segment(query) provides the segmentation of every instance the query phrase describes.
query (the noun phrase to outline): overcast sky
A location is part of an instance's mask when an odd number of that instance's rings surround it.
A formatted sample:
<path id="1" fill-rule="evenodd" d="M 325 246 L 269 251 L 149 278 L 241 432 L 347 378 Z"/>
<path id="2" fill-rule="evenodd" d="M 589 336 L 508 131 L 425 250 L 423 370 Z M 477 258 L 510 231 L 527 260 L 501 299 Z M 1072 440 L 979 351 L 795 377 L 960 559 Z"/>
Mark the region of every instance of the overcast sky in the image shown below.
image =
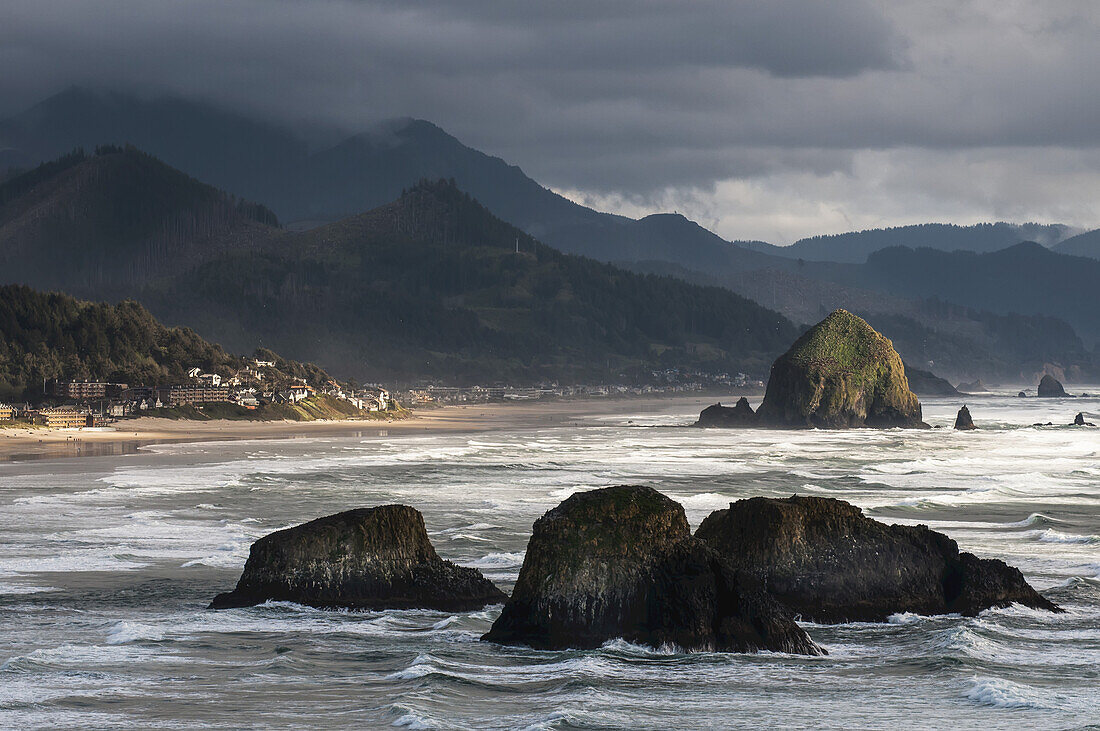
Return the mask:
<path id="1" fill-rule="evenodd" d="M 516 0 L 0 0 L 0 112 L 13 112 L 71 84 L 138 92 L 186 94 L 287 118 L 331 122 L 353 131 L 384 117 L 413 116 L 431 120 L 472 146 L 507 159 L 541 182 L 583 203 L 633 215 L 676 209 L 728 238 L 756 238 L 784 244 L 805 235 L 928 221 L 968 223 L 985 220 L 1060 222 L 1093 229 L 1100 224 L 1100 4 L 1093 0 L 828 0 L 674 0 L 560 0 L 539 3 Z"/>

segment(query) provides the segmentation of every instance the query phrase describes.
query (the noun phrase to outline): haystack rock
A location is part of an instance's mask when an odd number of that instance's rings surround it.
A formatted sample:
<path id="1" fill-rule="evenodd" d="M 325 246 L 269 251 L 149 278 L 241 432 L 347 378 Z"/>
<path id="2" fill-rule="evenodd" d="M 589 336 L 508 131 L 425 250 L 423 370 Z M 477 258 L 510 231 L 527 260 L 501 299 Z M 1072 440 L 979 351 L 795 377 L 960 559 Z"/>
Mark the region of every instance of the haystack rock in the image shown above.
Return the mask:
<path id="1" fill-rule="evenodd" d="M 763 426 L 792 428 L 907 427 L 928 427 L 923 422 L 920 402 L 909 387 L 902 361 L 891 342 L 860 318 L 844 310 L 837 310 L 800 337 L 789 350 L 773 364 L 764 400 L 756 414 Z"/>
<path id="2" fill-rule="evenodd" d="M 762 591 L 759 582 L 749 574 L 729 569 L 713 550 L 692 536 L 681 505 L 648 487 L 619 486 L 575 494 L 536 521 L 515 589 L 497 621 L 483 639 L 494 642 L 525 645 L 541 649 L 594 648 L 614 638 L 655 646 L 670 644 L 689 650 L 747 651 L 768 650 L 814 655 L 822 652 L 777 602 Z"/>
<path id="3" fill-rule="evenodd" d="M 975 430 L 977 428 L 973 421 L 967 406 L 965 404 L 958 412 L 956 421 L 954 425 L 954 429 L 959 430 Z"/>
<path id="4" fill-rule="evenodd" d="M 733 407 L 728 407 L 718 403 L 703 410 L 694 426 L 707 427 L 728 427 L 755 426 L 758 422 L 756 414 L 745 397 L 741 397 Z"/>
<path id="5" fill-rule="evenodd" d="M 289 601 L 321 608 L 384 609 L 434 609 L 444 611 L 468 611 L 504 601 L 507 596 L 475 569 L 460 567 L 439 557 L 431 544 L 420 512 L 402 504 L 346 511 L 267 535 L 253 544 L 242 575 L 234 591 L 216 596 L 209 608 L 220 609 L 255 605 L 268 600 Z"/>
<path id="6" fill-rule="evenodd" d="M 930 615 L 957 612 L 971 617 L 988 608 L 1018 604 L 1054 611 L 1061 611 L 1028 585 L 1019 571 L 996 559 L 982 559 L 960 552 L 955 541 L 924 526 L 888 525 L 865 517 L 856 506 L 834 499 L 795 496 L 787 499 L 753 498 L 732 503 L 729 509 L 714 512 L 703 521 L 695 535 L 714 548 L 734 566 L 757 575 L 766 585 L 766 590 L 790 610 L 816 622 L 882 621 L 892 614 L 906 612 Z"/>
<path id="7" fill-rule="evenodd" d="M 1067 397 L 1068 395 L 1064 389 L 1062 383 L 1048 374 L 1043 376 L 1038 386 L 1037 393 L 1038 397 Z"/>

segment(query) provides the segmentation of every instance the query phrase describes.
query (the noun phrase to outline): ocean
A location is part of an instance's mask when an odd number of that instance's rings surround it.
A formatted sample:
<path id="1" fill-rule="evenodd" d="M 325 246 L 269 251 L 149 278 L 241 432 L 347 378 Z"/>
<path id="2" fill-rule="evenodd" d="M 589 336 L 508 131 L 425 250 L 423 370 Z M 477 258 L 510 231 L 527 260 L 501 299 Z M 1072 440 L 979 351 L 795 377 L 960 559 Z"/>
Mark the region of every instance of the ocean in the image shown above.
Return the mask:
<path id="1" fill-rule="evenodd" d="M 604 413 L 554 428 L 415 434 L 154 445 L 126 455 L 0 463 L 0 727 L 11 728 L 608 728 L 1080 728 L 1100 724 L 1100 429 L 1066 427 L 1079 410 L 1098 416 L 1100 399 L 1017 399 L 1012 392 L 966 398 L 980 431 L 956 432 L 950 428 L 962 399 L 924 399 L 926 420 L 941 429 L 837 432 L 691 429 L 699 407 L 686 399 L 615 404 Z M 649 484 L 683 504 L 694 529 L 708 513 L 748 496 L 818 495 L 849 500 L 880 521 L 931 525 L 981 557 L 998 557 L 1020 568 L 1033 585 L 1068 611 L 1058 615 L 1016 607 L 986 612 L 976 618 L 894 615 L 889 622 L 803 626 L 830 655 L 685 653 L 612 641 L 593 651 L 535 651 L 480 642 L 501 607 L 457 615 L 430 611 L 328 612 L 286 603 L 216 612 L 204 608 L 215 594 L 233 588 L 253 540 L 272 531 L 345 509 L 398 502 L 420 509 L 441 556 L 480 569 L 507 591 L 517 578 L 532 522 L 573 492 L 617 484 Z"/>

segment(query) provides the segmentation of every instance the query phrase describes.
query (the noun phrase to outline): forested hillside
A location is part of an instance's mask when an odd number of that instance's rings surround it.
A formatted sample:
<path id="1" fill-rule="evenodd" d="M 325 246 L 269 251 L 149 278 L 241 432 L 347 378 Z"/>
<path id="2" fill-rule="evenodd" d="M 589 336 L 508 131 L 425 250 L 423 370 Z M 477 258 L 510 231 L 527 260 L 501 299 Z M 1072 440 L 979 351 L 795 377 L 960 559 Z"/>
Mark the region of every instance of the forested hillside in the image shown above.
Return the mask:
<path id="1" fill-rule="evenodd" d="M 25 286 L 2 286 L 0 290 L 0 401 L 41 395 L 43 380 L 100 380 L 154 386 L 185 382 L 188 369 L 198 367 L 207 372 L 227 375 L 244 365 L 246 359 L 228 354 L 221 346 L 210 343 L 188 328 L 166 328 L 137 302 L 124 301 L 116 305 L 81 301 L 63 294 L 37 292 Z M 328 381 L 328 376 L 315 366 L 290 362 L 265 352 L 260 354 L 264 360 L 275 360 L 280 372 L 318 384 Z"/>
<path id="2" fill-rule="evenodd" d="M 785 247 L 750 242 L 743 244 L 757 250 L 790 258 L 800 258 L 811 261 L 862 263 L 874 252 L 890 247 L 929 248 L 945 251 L 993 252 L 1026 241 L 1037 241 L 1049 246 L 1065 239 L 1072 232 L 1066 225 L 1012 224 L 1000 222 L 965 226 L 935 223 L 911 225 L 805 238 Z"/>
<path id="3" fill-rule="evenodd" d="M 639 275 L 551 249 L 497 218 L 449 181 L 419 183 L 390 205 L 309 232 L 283 235 L 263 250 L 221 257 L 174 281 L 167 289 L 153 289 L 145 294 L 152 307 L 181 316 L 216 339 L 239 348 L 260 341 L 293 356 L 306 355 L 356 377 L 389 378 L 425 376 L 463 382 L 603 379 L 624 374 L 644 379 L 651 369 L 677 367 L 765 374 L 772 359 L 798 334 L 791 322 L 773 312 L 721 288 L 694 286 L 669 277 Z"/>
<path id="4" fill-rule="evenodd" d="M 129 286 L 198 263 L 221 251 L 248 245 L 257 236 L 278 223 L 273 213 L 262 206 L 240 200 L 196 180 L 135 149 L 106 146 L 90 154 L 78 150 L 0 184 L 0 283 L 21 283 L 48 289 L 62 283 L 68 292 L 91 297 L 111 297 L 125 294 Z"/>

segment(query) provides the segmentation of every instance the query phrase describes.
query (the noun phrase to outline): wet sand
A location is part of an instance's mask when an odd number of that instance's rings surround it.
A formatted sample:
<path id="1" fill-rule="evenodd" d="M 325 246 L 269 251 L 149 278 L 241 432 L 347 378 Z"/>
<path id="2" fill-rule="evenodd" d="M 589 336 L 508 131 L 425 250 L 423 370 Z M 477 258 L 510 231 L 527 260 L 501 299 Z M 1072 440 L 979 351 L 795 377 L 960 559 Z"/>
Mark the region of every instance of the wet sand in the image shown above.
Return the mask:
<path id="1" fill-rule="evenodd" d="M 289 421 L 261 422 L 220 420 L 192 421 L 144 417 L 121 421 L 108 428 L 90 429 L 0 428 L 0 461 L 64 457 L 118 455 L 133 453 L 145 445 L 161 443 L 293 438 L 314 436 L 392 436 L 451 431 L 475 432 L 503 428 L 525 429 L 580 424 L 597 414 L 644 412 L 666 407 L 673 401 L 701 409 L 719 399 L 714 394 L 659 397 L 518 402 L 460 405 L 417 410 L 406 419 L 296 422 Z"/>

